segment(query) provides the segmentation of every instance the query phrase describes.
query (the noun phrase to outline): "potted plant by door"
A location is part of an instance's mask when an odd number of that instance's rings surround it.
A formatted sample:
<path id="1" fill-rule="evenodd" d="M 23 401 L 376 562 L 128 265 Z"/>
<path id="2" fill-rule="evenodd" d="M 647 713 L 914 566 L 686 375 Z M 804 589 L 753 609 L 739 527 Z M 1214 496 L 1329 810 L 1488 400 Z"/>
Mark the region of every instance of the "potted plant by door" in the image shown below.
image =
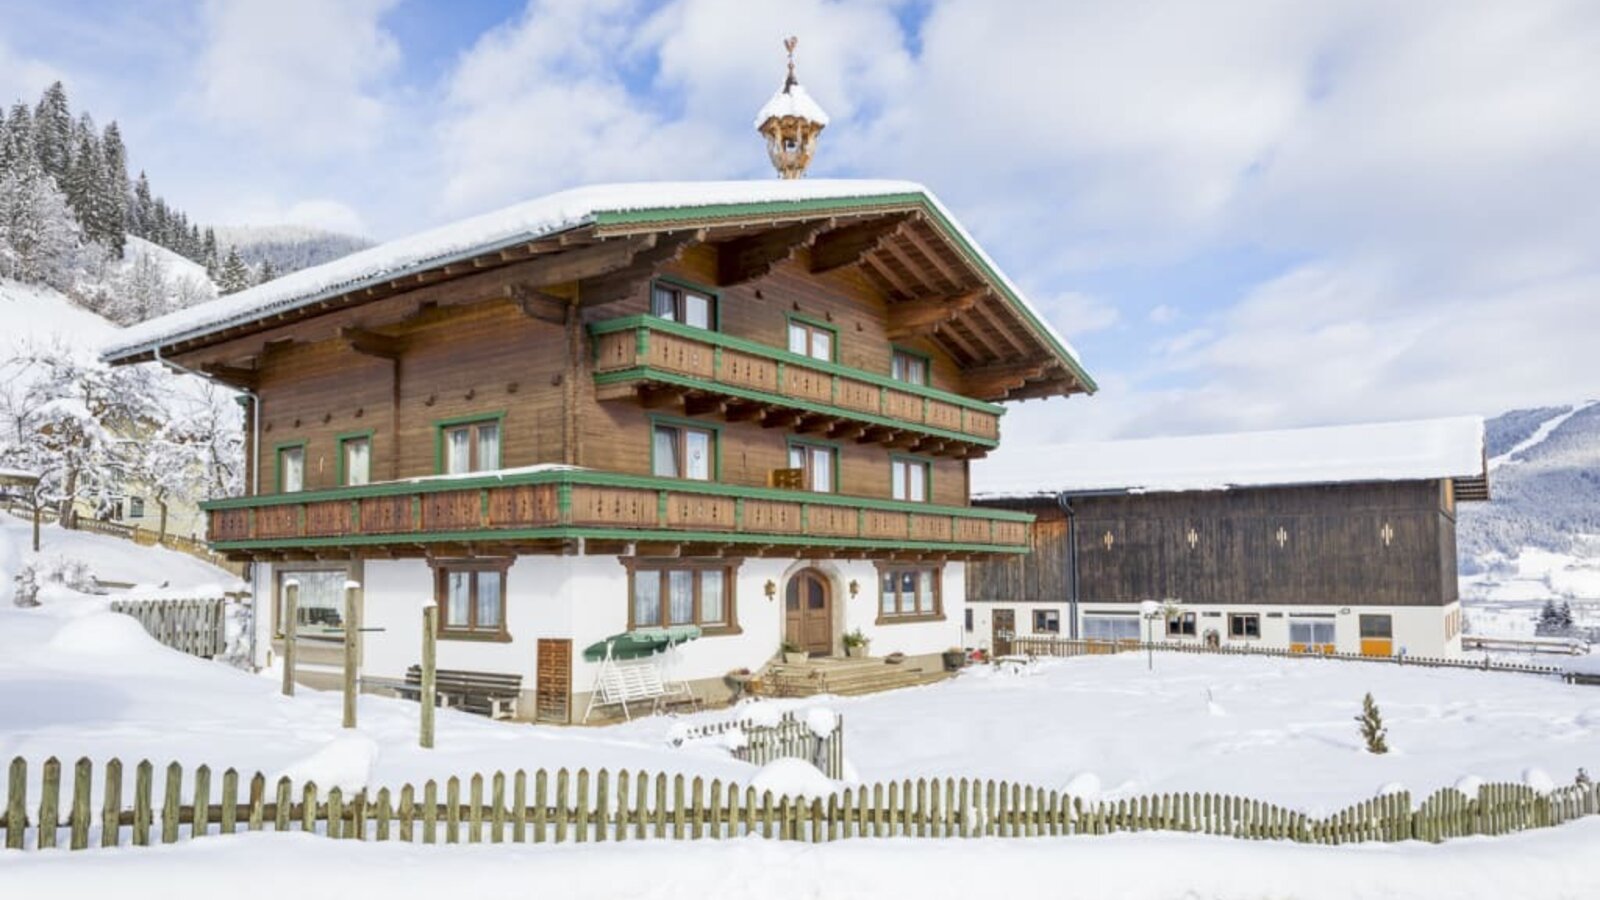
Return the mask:
<path id="1" fill-rule="evenodd" d="M 957 647 L 952 647 L 943 652 L 943 664 L 946 671 L 956 671 L 964 667 L 966 663 L 966 653 L 964 649 Z"/>
<path id="2" fill-rule="evenodd" d="M 845 634 L 842 640 L 847 658 L 866 658 L 870 639 L 858 628 Z"/>
<path id="3" fill-rule="evenodd" d="M 784 640 L 780 646 L 780 650 L 785 663 L 789 665 L 801 665 L 807 662 L 809 656 L 800 645 L 792 641 Z"/>

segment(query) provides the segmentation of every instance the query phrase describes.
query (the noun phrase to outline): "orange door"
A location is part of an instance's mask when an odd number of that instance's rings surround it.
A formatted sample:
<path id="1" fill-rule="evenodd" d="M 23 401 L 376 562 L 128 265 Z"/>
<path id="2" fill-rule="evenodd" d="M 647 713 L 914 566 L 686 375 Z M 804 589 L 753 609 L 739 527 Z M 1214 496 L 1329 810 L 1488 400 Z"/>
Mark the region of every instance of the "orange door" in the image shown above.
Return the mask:
<path id="1" fill-rule="evenodd" d="M 1392 616 L 1385 614 L 1363 614 L 1359 616 L 1360 628 L 1360 651 L 1363 656 L 1393 656 Z"/>

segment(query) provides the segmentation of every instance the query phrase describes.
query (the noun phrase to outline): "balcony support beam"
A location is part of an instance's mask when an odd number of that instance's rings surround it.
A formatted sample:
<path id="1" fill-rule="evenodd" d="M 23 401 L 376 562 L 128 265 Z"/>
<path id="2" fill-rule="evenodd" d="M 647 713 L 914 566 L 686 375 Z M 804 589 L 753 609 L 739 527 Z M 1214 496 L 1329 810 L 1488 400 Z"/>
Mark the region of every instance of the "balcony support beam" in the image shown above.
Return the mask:
<path id="1" fill-rule="evenodd" d="M 765 276 L 778 264 L 790 259 L 802 248 L 810 245 L 817 235 L 833 224 L 829 221 L 800 223 L 745 237 L 737 238 L 717 245 L 717 281 L 719 286 L 730 286 L 744 283 Z"/>
<path id="2" fill-rule="evenodd" d="M 971 309 L 987 295 L 987 289 L 981 289 L 950 297 L 934 297 L 891 304 L 889 308 L 887 336 L 891 340 L 899 340 L 931 334 L 941 326 Z"/>

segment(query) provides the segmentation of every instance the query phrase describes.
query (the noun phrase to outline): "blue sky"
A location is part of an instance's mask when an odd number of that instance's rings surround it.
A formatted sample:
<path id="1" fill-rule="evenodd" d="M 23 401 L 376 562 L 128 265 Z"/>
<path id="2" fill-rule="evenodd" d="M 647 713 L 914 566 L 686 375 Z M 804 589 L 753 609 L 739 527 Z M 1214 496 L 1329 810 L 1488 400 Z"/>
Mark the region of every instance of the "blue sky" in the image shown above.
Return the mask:
<path id="1" fill-rule="evenodd" d="M 1600 88 L 1600 7 L 1579 1 L 1378 0 L 1062 2 L 970 0 L 534 0 L 248 0 L 136 3 L 0 0 L 0 98 L 33 97 L 50 79 L 63 78 L 76 104 L 122 124 L 134 156 L 161 193 L 209 223 L 308 223 L 386 238 L 557 189 L 594 181 L 771 177 L 749 118 L 782 79 L 781 37 L 800 35 L 799 75 L 832 116 L 814 172 L 825 176 L 914 178 L 932 187 L 1080 350 L 1104 389 L 1095 398 L 1020 404 L 1007 419 L 1009 439 L 1058 440 L 1405 418 L 1560 402 L 1598 393 L 1592 346 L 1600 327 L 1600 118 L 1590 112 Z"/>

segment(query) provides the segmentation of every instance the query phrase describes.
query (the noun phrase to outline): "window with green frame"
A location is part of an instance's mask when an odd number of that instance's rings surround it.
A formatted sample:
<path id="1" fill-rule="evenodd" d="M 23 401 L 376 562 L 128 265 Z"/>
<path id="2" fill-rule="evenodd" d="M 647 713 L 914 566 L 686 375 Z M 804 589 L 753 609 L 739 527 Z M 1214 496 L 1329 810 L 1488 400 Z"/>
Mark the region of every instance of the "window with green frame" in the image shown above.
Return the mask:
<path id="1" fill-rule="evenodd" d="M 788 350 L 795 354 L 829 362 L 836 361 L 838 337 L 836 328 L 803 317 L 791 315 L 788 320 Z"/>
<path id="2" fill-rule="evenodd" d="M 686 422 L 667 420 L 655 420 L 652 429 L 652 473 L 659 477 L 706 481 L 716 480 L 718 476 L 716 461 L 718 433 L 715 429 Z"/>
<path id="3" fill-rule="evenodd" d="M 892 499 L 926 503 L 929 499 L 931 480 L 931 466 L 928 461 L 910 457 L 893 457 L 891 463 Z"/>
<path id="4" fill-rule="evenodd" d="M 651 311 L 653 315 L 692 327 L 710 330 L 716 330 L 717 315 L 715 294 L 672 282 L 658 281 L 652 285 L 651 300 Z"/>
<path id="5" fill-rule="evenodd" d="M 459 474 L 498 470 L 501 466 L 502 421 L 500 416 L 487 416 L 480 420 L 463 420 L 438 423 L 438 465 L 440 474 Z"/>
<path id="6" fill-rule="evenodd" d="M 276 449 L 276 475 L 278 493 L 298 492 L 305 489 L 305 443 L 303 442 L 281 445 Z"/>
<path id="7" fill-rule="evenodd" d="M 831 493 L 838 491 L 837 458 L 837 448 L 826 444 L 792 440 L 789 445 L 789 467 L 802 470 L 804 474 L 804 490 L 816 492 Z"/>
<path id="8" fill-rule="evenodd" d="M 927 356 L 900 348 L 895 348 L 892 353 L 891 366 L 891 377 L 895 380 L 915 385 L 926 386 L 930 384 L 929 374 L 930 362 Z"/>
<path id="9" fill-rule="evenodd" d="M 371 466 L 372 432 L 364 432 L 339 436 L 338 481 L 340 486 L 359 486 L 369 484 L 371 480 Z"/>

